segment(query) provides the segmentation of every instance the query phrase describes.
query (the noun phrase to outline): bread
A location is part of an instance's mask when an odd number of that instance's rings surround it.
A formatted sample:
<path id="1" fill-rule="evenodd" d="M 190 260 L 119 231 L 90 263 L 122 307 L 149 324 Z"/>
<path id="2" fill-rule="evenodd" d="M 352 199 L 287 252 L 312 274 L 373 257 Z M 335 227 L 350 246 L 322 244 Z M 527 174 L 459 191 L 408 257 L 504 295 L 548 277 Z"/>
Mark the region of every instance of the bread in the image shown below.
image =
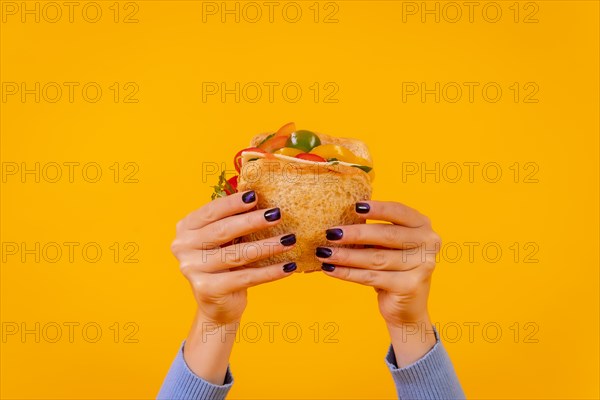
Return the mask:
<path id="1" fill-rule="evenodd" d="M 368 174 L 357 168 L 339 164 L 335 165 L 313 162 L 285 156 L 247 152 L 242 155 L 242 167 L 238 184 L 238 191 L 253 190 L 258 194 L 258 209 L 281 208 L 282 221 L 275 226 L 243 237 L 242 241 L 248 242 L 294 232 L 297 238 L 297 246 L 292 250 L 257 262 L 255 266 L 264 266 L 276 263 L 293 261 L 297 262 L 297 272 L 309 272 L 321 269 L 321 264 L 315 256 L 315 250 L 317 246 L 339 247 L 336 243 L 327 241 L 325 234 L 326 229 L 341 225 L 363 223 L 364 219 L 357 216 L 355 210 L 355 202 L 371 199 L 371 179 Z M 371 161 L 368 149 L 364 143 L 357 140 L 336 138 L 318 134 L 322 144 L 339 144 L 345 146 L 357 155 Z M 251 141 L 251 147 L 259 144 L 266 135 L 258 135 Z M 257 159 L 249 163 L 252 158 Z"/>

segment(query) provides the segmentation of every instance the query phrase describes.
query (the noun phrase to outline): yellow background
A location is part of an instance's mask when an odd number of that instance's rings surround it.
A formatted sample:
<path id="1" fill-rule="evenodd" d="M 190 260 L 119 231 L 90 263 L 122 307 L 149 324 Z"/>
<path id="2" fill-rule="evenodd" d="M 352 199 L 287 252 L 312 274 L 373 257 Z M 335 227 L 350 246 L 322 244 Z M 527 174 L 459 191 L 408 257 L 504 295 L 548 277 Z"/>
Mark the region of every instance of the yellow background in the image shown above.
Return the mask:
<path id="1" fill-rule="evenodd" d="M 99 23 L 85 22 L 78 7 L 71 24 L 65 14 L 56 24 L 8 14 L 1 26 L 1 81 L 23 83 L 97 82 L 104 92 L 97 104 L 84 101 L 79 90 L 71 104 L 65 96 L 57 103 L 10 96 L 1 105 L 1 158 L 3 163 L 100 163 L 104 175 L 98 183 L 86 183 L 80 175 L 53 183 L 10 176 L 2 183 L 1 242 L 47 243 L 98 242 L 104 252 L 101 261 L 89 264 L 79 254 L 71 264 L 65 255 L 56 263 L 26 261 L 9 255 L 1 270 L 1 319 L 5 326 L 79 322 L 72 344 L 65 329 L 56 343 L 10 334 L 1 344 L 1 398 L 154 398 L 190 324 L 194 308 L 192 295 L 169 249 L 176 221 L 209 199 L 215 176 L 202 183 L 202 162 L 226 162 L 255 135 L 294 120 L 301 128 L 367 140 L 376 164 L 374 199 L 403 201 L 430 216 L 446 244 L 479 242 L 473 261 L 465 253 L 456 263 L 442 258 L 436 271 L 430 302 L 431 317 L 443 326 L 463 326 L 463 336 L 445 343 L 469 398 L 599 398 L 598 263 L 598 13 L 598 1 L 537 1 L 537 23 L 524 23 L 526 2 L 520 2 L 519 23 L 514 22 L 513 2 L 500 2 L 503 13 L 499 23 L 486 22 L 478 7 L 472 23 L 464 13 L 459 23 L 435 22 L 432 15 L 422 24 L 419 13 L 402 22 L 402 2 L 338 1 L 337 23 L 323 23 L 327 5 L 322 1 L 319 23 L 313 21 L 312 1 L 299 3 L 304 13 L 299 23 L 286 23 L 277 7 L 273 24 L 264 15 L 258 23 L 221 21 L 217 14 L 203 23 L 201 1 L 138 1 L 137 24 L 121 21 L 134 7 L 121 1 L 119 23 L 113 21 L 112 1 L 100 3 L 103 13 Z M 236 381 L 230 399 L 283 398 L 394 398 L 395 390 L 383 360 L 389 342 L 371 289 L 333 280 L 315 272 L 252 289 L 244 322 L 264 326 L 263 337 L 254 344 L 245 339 L 235 346 L 231 362 Z M 300 102 L 286 102 L 278 91 L 272 103 L 265 95 L 257 103 L 213 96 L 202 102 L 202 82 L 259 82 L 297 82 L 304 90 Z M 504 91 L 500 102 L 486 102 L 478 90 L 472 103 L 465 96 L 455 103 L 414 96 L 402 101 L 402 82 L 442 82 L 497 82 Z M 448 166 L 468 162 L 499 163 L 503 174 L 499 183 L 488 183 L 479 172 L 470 183 L 465 176 L 458 182 L 401 175 L 402 163 Z M 137 103 L 114 102 L 109 87 L 113 82 L 138 84 Z M 136 162 L 138 183 L 114 183 L 110 165 Z M 136 242 L 138 263 L 114 262 L 108 246 Z M 313 102 L 312 83 L 337 83 L 336 103 Z M 537 103 L 514 102 L 509 85 L 538 84 Z M 80 327 L 95 321 L 104 333 L 96 344 L 83 340 Z M 280 327 L 295 322 L 303 329 L 297 343 L 284 340 Z M 499 262 L 486 261 L 480 251 L 487 242 L 504 250 Z M 485 338 L 481 328 L 491 322 L 502 328 L 502 337 L 494 344 Z M 138 325 L 137 343 L 126 343 L 123 327 L 129 322 Z M 323 343 L 324 323 L 335 323 L 337 343 Z M 524 183 L 524 163 L 537 164 L 536 183 Z M 537 245 L 536 263 L 525 263 L 525 243 Z M 266 339 L 267 322 L 279 322 L 272 344 Z M 518 161 L 522 173 L 515 184 L 510 166 Z M 516 263 L 509 247 L 516 241 L 522 249 Z M 479 323 L 471 343 L 465 323 Z M 321 336 L 316 344 L 310 326 L 319 322 Z M 122 329 L 116 344 L 110 327 L 116 322 Z M 517 344 L 511 326 L 521 327 Z M 536 328 L 531 344 L 523 337 Z"/>

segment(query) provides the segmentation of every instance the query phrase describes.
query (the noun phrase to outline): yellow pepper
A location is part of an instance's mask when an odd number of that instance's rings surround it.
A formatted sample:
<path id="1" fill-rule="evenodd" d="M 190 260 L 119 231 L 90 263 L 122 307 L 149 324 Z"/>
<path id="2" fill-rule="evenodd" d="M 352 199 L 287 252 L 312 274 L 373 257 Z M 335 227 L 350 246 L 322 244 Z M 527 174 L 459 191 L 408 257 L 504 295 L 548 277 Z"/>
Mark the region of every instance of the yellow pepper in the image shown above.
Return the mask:
<path id="1" fill-rule="evenodd" d="M 365 159 L 357 156 L 348 149 L 342 146 L 331 144 L 326 144 L 315 147 L 310 152 L 310 153 L 318 155 L 325 159 L 336 158 L 337 160 L 349 163 L 372 167 L 372 163 Z"/>
<path id="2" fill-rule="evenodd" d="M 372 168 L 373 166 L 372 162 L 369 161 L 356 155 L 351 151 L 343 146 L 331 144 L 326 144 L 324 145 L 320 145 L 312 149 L 310 153 L 318 155 L 327 160 L 331 158 L 334 158 L 340 161 L 358 165 L 365 166 Z M 372 181 L 374 178 L 374 169 L 371 169 L 368 173 Z"/>
<path id="3" fill-rule="evenodd" d="M 278 154 L 287 156 L 294 157 L 298 154 L 303 153 L 303 151 L 299 149 L 287 147 L 284 147 L 274 152 L 273 154 Z"/>

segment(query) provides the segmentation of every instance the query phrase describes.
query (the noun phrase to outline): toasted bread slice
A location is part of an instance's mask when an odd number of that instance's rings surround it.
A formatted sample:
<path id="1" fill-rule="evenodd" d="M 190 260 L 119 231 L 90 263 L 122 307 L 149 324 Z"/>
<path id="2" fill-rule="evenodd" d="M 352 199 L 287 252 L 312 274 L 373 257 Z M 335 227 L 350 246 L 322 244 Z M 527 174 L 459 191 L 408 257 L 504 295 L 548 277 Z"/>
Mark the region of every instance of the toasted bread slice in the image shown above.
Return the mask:
<path id="1" fill-rule="evenodd" d="M 264 266 L 280 262 L 296 261 L 298 267 L 297 272 L 309 272 L 321 269 L 321 264 L 315 256 L 316 246 L 342 247 L 338 244 L 326 240 L 325 233 L 326 229 L 342 225 L 364 223 L 364 219 L 358 216 L 355 211 L 355 202 L 371 199 L 371 179 L 368 174 L 357 168 L 341 164 L 334 165 L 303 160 L 285 156 L 250 152 L 243 152 L 242 157 L 242 168 L 238 184 L 238 191 L 253 190 L 257 193 L 259 209 L 279 207 L 283 216 L 280 224 L 246 236 L 241 240 L 247 242 L 264 239 L 288 233 L 295 233 L 297 238 L 296 247 L 292 250 L 257 262 L 255 266 Z M 347 147 L 358 156 L 371 160 L 366 145 L 358 140 L 333 138 L 319 134 L 323 144 L 339 144 Z M 267 135 L 259 135 L 252 140 L 251 145 L 257 145 Z"/>

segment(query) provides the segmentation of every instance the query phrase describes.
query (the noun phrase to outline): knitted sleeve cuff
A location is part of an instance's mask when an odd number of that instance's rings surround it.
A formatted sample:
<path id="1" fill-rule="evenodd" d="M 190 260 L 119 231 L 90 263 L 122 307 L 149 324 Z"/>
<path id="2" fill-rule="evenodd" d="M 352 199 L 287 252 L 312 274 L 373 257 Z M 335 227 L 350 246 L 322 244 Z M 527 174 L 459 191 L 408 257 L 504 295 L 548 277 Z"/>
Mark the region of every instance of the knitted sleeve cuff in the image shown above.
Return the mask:
<path id="1" fill-rule="evenodd" d="M 183 353 L 184 342 L 181 346 L 177 355 L 172 364 L 159 393 L 156 399 L 199 399 L 224 400 L 233 384 L 233 378 L 229 366 L 228 367 L 223 385 L 216 385 L 208 382 L 194 374 L 189 368 L 184 360 Z"/>

